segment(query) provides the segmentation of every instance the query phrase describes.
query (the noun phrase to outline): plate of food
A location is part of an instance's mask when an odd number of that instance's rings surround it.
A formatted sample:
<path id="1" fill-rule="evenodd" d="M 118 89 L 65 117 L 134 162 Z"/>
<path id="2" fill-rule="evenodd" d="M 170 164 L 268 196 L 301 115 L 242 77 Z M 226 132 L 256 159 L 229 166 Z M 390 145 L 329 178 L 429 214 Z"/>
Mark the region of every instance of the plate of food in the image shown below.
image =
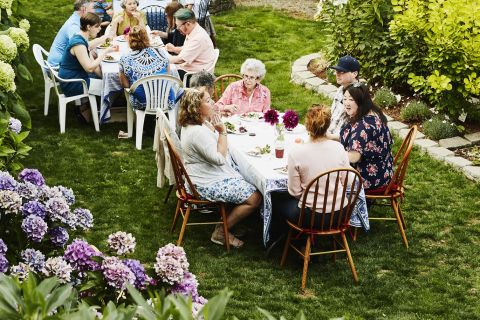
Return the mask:
<path id="1" fill-rule="evenodd" d="M 226 129 L 227 133 L 236 134 L 247 134 L 248 132 L 248 130 L 243 126 L 234 124 L 234 123 L 227 121 L 225 122 L 224 122 Z"/>
<path id="2" fill-rule="evenodd" d="M 100 44 L 102 45 L 97 46 L 97 49 L 105 49 L 111 46 L 112 46 L 112 44 L 108 38 L 107 39 L 105 42 L 106 43 Z"/>
<path id="3" fill-rule="evenodd" d="M 263 119 L 263 113 L 259 112 L 248 112 L 241 115 L 240 116 L 241 119 L 245 121 L 257 121 L 261 119 Z"/>
<path id="4" fill-rule="evenodd" d="M 153 37 L 150 41 L 150 45 L 153 47 L 159 47 L 164 46 L 164 44 L 161 38 L 159 37 Z"/>
<path id="5" fill-rule="evenodd" d="M 111 55 L 105 55 L 104 59 L 103 57 L 103 62 L 114 63 L 118 62 L 119 60 L 114 57 Z"/>
<path id="6" fill-rule="evenodd" d="M 248 155 L 254 157 L 261 157 L 269 155 L 271 151 L 271 147 L 268 144 L 263 147 L 258 146 L 256 147 L 252 150 L 246 152 L 247 154 Z"/>

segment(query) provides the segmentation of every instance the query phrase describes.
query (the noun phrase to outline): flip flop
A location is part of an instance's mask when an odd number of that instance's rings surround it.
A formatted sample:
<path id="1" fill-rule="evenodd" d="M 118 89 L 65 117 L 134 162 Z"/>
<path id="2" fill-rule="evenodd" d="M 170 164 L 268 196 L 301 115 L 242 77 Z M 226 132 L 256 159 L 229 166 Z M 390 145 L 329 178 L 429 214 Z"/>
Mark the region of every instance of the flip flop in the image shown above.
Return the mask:
<path id="1" fill-rule="evenodd" d="M 245 242 L 243 242 L 231 234 L 229 232 L 229 244 L 234 248 L 238 248 L 236 249 L 243 247 L 244 243 Z M 211 241 L 216 244 L 221 245 L 225 245 L 225 239 L 223 236 L 221 237 L 220 238 L 215 230 L 213 234 L 212 233 Z"/>

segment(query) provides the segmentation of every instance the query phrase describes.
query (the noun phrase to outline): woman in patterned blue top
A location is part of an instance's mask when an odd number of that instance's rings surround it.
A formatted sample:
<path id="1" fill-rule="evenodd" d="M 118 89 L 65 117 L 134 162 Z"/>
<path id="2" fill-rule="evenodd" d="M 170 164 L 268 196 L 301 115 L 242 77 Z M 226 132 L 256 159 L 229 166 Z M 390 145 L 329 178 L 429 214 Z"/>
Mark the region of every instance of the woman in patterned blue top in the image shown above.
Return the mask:
<path id="1" fill-rule="evenodd" d="M 95 60 L 91 58 L 88 51 L 88 38 L 95 38 L 100 29 L 101 20 L 95 13 L 88 13 L 80 18 L 80 32 L 71 38 L 67 47 L 64 52 L 60 63 L 59 76 L 65 79 L 84 79 L 87 83 L 87 88 L 90 83 L 90 74 L 94 73 L 101 78 L 101 74 L 100 65 L 105 55 L 113 51 L 112 47 L 106 49 L 101 52 Z M 60 86 L 63 92 L 67 96 L 75 96 L 83 93 L 83 88 L 81 82 L 61 82 Z"/>
<path id="2" fill-rule="evenodd" d="M 128 36 L 128 43 L 132 51 L 129 55 L 125 56 L 120 59 L 120 70 L 119 74 L 121 83 L 124 88 L 128 88 L 136 81 L 145 77 L 155 75 L 170 74 L 169 62 L 165 52 L 159 49 L 150 47 L 149 39 L 145 28 L 140 26 L 135 26 L 130 29 Z M 139 86 L 131 96 L 131 104 L 134 109 L 144 110 L 146 106 L 146 98 L 143 86 Z M 175 98 L 172 91 L 169 96 L 169 108 L 172 109 L 175 105 Z"/>
<path id="3" fill-rule="evenodd" d="M 348 152 L 349 160 L 362 176 L 364 186 L 366 193 L 378 192 L 385 189 L 393 175 L 393 160 L 391 149 L 393 142 L 390 132 L 387 126 L 387 119 L 379 107 L 375 105 L 371 99 L 368 89 L 364 84 L 355 83 L 346 88 L 343 101 L 346 114 L 349 120 L 342 128 L 340 132 L 340 138 L 343 145 Z"/>

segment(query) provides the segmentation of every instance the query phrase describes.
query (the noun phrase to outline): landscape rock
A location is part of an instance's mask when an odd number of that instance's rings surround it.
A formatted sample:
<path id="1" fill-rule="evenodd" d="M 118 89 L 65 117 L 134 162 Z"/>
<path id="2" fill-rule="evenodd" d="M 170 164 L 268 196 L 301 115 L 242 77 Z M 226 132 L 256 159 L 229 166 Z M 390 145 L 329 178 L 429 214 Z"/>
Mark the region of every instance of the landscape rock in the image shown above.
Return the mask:
<path id="1" fill-rule="evenodd" d="M 318 86 L 325 84 L 325 80 L 321 79 L 322 78 L 314 77 L 316 78 L 312 78 L 306 79 L 305 84 L 305 88 L 309 89 L 313 89 L 316 90 Z"/>
<path id="2" fill-rule="evenodd" d="M 475 143 L 480 142 L 480 132 L 474 132 L 476 133 L 466 134 L 465 133 L 464 138 L 473 143 Z"/>
<path id="3" fill-rule="evenodd" d="M 292 68 L 292 72 L 294 73 L 304 71 L 308 71 L 307 66 L 301 65 L 293 65 Z"/>
<path id="4" fill-rule="evenodd" d="M 441 147 L 431 147 L 427 149 L 427 153 L 437 160 L 445 160 L 446 157 L 454 156 L 454 152 L 445 148 Z"/>
<path id="5" fill-rule="evenodd" d="M 480 182 L 480 166 L 466 166 L 462 168 L 463 171 L 467 177 L 478 182 Z"/>
<path id="6" fill-rule="evenodd" d="M 438 143 L 432 140 L 428 139 L 417 139 L 419 140 L 415 140 L 414 144 L 416 145 L 425 151 L 429 148 L 432 147 L 437 147 L 438 145 Z"/>
<path id="7" fill-rule="evenodd" d="M 399 134 L 399 132 L 401 129 L 405 129 L 409 127 L 405 124 L 401 122 L 397 121 L 391 121 L 387 123 L 390 130 L 394 132 L 395 134 Z"/>
<path id="8" fill-rule="evenodd" d="M 297 84 L 299 85 L 303 85 L 307 79 L 311 78 L 316 77 L 314 74 L 309 71 L 304 71 L 300 72 L 296 72 L 292 73 L 292 81 Z"/>
<path id="9" fill-rule="evenodd" d="M 316 58 L 320 58 L 321 57 L 320 53 L 314 53 L 302 57 L 298 59 L 294 62 L 294 65 L 302 65 L 307 66 L 307 65 L 310 61 L 311 60 Z"/>
<path id="10" fill-rule="evenodd" d="M 439 142 L 439 146 L 446 148 L 459 148 L 467 146 L 471 144 L 472 143 L 468 140 L 458 136 L 454 137 L 445 139 L 440 139 Z"/>
<path id="11" fill-rule="evenodd" d="M 406 137 L 409 131 L 409 129 L 400 129 L 398 134 L 403 140 Z M 415 139 L 421 139 L 425 138 L 425 135 L 422 133 L 418 131 L 417 132 Z"/>
<path id="12" fill-rule="evenodd" d="M 319 93 L 327 96 L 331 98 L 332 99 L 335 97 L 337 89 L 338 89 L 337 87 L 331 84 L 326 84 L 318 86 L 317 91 Z"/>
<path id="13" fill-rule="evenodd" d="M 450 157 L 445 157 L 444 160 L 445 162 L 450 164 L 457 168 L 462 168 L 466 166 L 471 166 L 472 164 L 472 162 L 464 158 L 456 156 L 452 156 Z"/>

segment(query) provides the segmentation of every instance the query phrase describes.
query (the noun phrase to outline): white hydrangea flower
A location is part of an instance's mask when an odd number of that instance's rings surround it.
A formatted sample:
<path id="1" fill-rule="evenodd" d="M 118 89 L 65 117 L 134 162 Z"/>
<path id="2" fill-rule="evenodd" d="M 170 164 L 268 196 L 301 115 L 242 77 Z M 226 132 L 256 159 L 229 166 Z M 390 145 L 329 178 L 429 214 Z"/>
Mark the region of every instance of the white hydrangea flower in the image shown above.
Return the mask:
<path id="1" fill-rule="evenodd" d="M 117 232 L 109 235 L 107 242 L 109 246 L 109 248 L 113 251 L 118 255 L 123 255 L 133 253 L 136 245 L 136 241 L 132 234 L 121 231 Z"/>
<path id="2" fill-rule="evenodd" d="M 61 283 L 67 283 L 71 281 L 71 273 L 73 269 L 69 263 L 59 256 L 60 257 L 54 257 L 48 258 L 42 271 L 43 274 L 48 277 L 53 276 L 58 277 Z"/>
<path id="3" fill-rule="evenodd" d="M 11 65 L 2 61 L 0 61 L 0 90 L 2 90 L 8 92 L 13 92 L 16 90 L 16 86 L 14 81 L 15 77 L 15 73 Z"/>
<path id="4" fill-rule="evenodd" d="M 6 10 L 11 9 L 11 7 L 13 0 L 0 0 L 0 8 L 6 9 L 8 9 Z"/>
<path id="5" fill-rule="evenodd" d="M 15 43 L 9 36 L 5 35 L 0 35 L 0 60 L 8 63 L 14 60 L 17 54 L 17 47 Z"/>
<path id="6" fill-rule="evenodd" d="M 25 31 L 26 32 L 28 32 L 29 31 L 31 26 L 30 25 L 29 21 L 26 19 L 22 19 L 19 23 L 19 27 Z"/>
<path id="7" fill-rule="evenodd" d="M 29 38 L 27 33 L 24 29 L 12 27 L 8 29 L 9 35 L 15 43 L 17 45 L 18 51 L 22 52 L 26 51 L 29 47 Z"/>
<path id="8" fill-rule="evenodd" d="M 332 1 L 333 6 L 337 6 L 344 7 L 342 6 L 348 3 L 348 0 L 332 0 Z"/>

